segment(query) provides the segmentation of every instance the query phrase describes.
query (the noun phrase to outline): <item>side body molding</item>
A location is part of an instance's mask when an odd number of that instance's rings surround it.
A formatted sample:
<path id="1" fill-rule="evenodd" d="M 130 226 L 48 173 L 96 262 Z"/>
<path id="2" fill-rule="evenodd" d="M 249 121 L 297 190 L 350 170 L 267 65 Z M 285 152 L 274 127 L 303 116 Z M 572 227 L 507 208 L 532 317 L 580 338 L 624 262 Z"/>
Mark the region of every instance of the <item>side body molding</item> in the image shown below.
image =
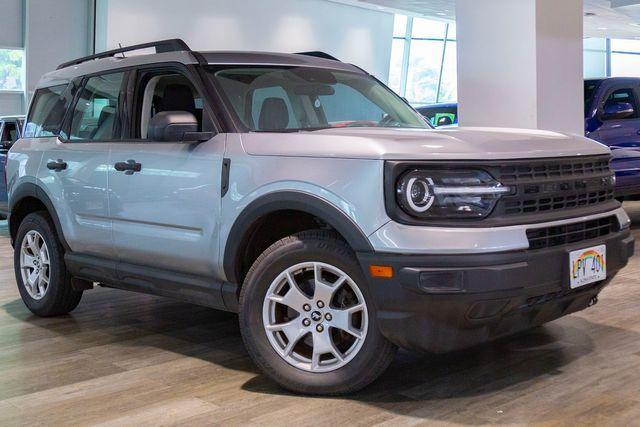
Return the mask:
<path id="1" fill-rule="evenodd" d="M 298 191 L 279 191 L 273 193 L 269 193 L 260 197 L 249 204 L 236 219 L 231 229 L 226 242 L 223 262 L 224 272 L 228 281 L 232 283 L 237 283 L 236 264 L 239 252 L 253 224 L 262 217 L 273 212 L 284 210 L 294 210 L 304 212 L 318 217 L 332 227 L 345 238 L 355 252 L 372 252 L 373 248 L 367 237 L 353 220 L 336 206 L 315 195 Z"/>

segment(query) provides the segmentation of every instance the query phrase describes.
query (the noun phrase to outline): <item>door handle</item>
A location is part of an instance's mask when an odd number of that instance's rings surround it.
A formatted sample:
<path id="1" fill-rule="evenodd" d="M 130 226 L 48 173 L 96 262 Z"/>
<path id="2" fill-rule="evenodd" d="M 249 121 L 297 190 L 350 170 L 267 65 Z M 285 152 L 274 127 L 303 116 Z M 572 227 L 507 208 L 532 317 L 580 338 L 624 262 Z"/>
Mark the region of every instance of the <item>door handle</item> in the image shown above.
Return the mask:
<path id="1" fill-rule="evenodd" d="M 120 172 L 124 172 L 128 175 L 131 175 L 137 172 L 141 172 L 142 168 L 142 165 L 134 160 L 128 160 L 125 162 L 119 162 L 114 165 L 115 170 Z"/>
<path id="2" fill-rule="evenodd" d="M 67 163 L 60 159 L 56 160 L 58 161 L 51 161 L 47 163 L 47 167 L 49 170 L 56 171 L 61 171 L 67 169 Z"/>

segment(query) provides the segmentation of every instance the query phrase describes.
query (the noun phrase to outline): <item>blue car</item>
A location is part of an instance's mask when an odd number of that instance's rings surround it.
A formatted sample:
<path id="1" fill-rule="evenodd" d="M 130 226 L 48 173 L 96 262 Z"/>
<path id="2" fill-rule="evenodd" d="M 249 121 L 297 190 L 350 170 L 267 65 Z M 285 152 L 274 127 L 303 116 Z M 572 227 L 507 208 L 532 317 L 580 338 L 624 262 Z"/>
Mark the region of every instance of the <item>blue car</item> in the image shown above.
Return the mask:
<path id="1" fill-rule="evenodd" d="M 585 80 L 584 87 L 585 121 L 585 135 L 611 148 L 613 154 L 611 166 L 616 173 L 616 197 L 620 199 L 640 199 L 640 78 L 614 78 L 591 79 Z M 436 127 L 446 125 L 456 124 L 458 120 L 458 113 L 457 104 L 436 104 L 416 109 Z M 448 117 L 454 117 L 450 122 Z"/>
<path id="2" fill-rule="evenodd" d="M 9 117 L 0 117 L 0 219 L 5 219 L 8 213 L 8 207 L 7 186 L 5 170 L 8 152 L 11 147 L 21 136 L 21 132 L 24 122 L 24 116 L 13 116 Z"/>

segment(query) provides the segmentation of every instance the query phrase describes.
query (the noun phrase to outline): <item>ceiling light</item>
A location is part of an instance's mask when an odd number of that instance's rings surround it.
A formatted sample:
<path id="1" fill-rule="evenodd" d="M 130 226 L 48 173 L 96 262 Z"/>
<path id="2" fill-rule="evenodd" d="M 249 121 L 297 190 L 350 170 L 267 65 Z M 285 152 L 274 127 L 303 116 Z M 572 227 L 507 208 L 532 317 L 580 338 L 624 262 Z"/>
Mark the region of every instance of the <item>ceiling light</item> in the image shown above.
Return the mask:
<path id="1" fill-rule="evenodd" d="M 603 30 L 601 31 L 608 30 L 608 28 L 606 27 L 599 27 L 598 30 Z"/>
<path id="2" fill-rule="evenodd" d="M 585 17 L 589 17 L 596 16 L 596 14 L 592 12 L 585 12 L 584 15 Z"/>

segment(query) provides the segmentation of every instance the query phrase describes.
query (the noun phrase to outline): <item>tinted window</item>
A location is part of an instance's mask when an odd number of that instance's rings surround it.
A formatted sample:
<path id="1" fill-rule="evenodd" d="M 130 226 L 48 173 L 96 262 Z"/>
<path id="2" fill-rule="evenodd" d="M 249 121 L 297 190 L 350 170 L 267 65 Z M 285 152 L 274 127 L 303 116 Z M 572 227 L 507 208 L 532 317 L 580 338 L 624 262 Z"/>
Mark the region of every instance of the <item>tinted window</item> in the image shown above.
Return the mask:
<path id="1" fill-rule="evenodd" d="M 634 115 L 627 117 L 627 119 L 632 118 L 637 118 L 637 104 L 633 89 L 629 88 L 625 88 L 616 90 L 610 94 L 606 101 L 605 105 L 625 103 L 631 104 L 634 110 Z"/>
<path id="2" fill-rule="evenodd" d="M 7 123 L 6 121 L 2 132 L 2 136 L 1 138 L 3 143 L 6 142 L 15 142 L 18 138 L 18 134 L 16 124 L 15 122 L 8 121 Z"/>
<path id="3" fill-rule="evenodd" d="M 25 129 L 25 137 L 46 137 L 58 135 L 68 104 L 70 100 L 69 96 L 65 96 L 65 92 L 68 85 L 64 84 L 36 90 Z"/>
<path id="4" fill-rule="evenodd" d="M 82 89 L 72 115 L 70 134 L 70 139 L 95 140 L 107 140 L 118 139 L 120 134 L 120 127 L 118 117 L 118 112 L 120 101 L 121 88 L 124 78 L 124 73 L 113 73 L 89 78 Z"/>

